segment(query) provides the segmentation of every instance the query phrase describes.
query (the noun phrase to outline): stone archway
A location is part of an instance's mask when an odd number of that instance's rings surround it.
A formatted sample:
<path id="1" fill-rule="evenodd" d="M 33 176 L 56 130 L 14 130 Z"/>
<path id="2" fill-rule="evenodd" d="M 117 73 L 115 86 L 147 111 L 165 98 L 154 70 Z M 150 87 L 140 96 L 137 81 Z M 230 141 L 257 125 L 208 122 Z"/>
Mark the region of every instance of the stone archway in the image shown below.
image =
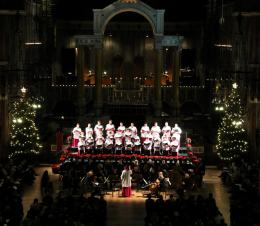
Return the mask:
<path id="1" fill-rule="evenodd" d="M 94 34 L 97 35 L 104 35 L 105 30 L 106 26 L 111 19 L 115 16 L 121 13 L 126 12 L 133 12 L 141 15 L 148 20 L 152 28 L 154 35 L 163 35 L 164 33 L 164 14 L 165 10 L 156 10 L 139 0 L 119 0 L 115 2 L 102 9 L 93 9 L 94 15 Z"/>
<path id="2" fill-rule="evenodd" d="M 161 116 L 162 104 L 161 76 L 163 71 L 163 47 L 175 46 L 176 48 L 174 55 L 175 62 L 174 66 L 175 78 L 172 85 L 173 91 L 172 99 L 170 101 L 176 115 L 178 115 L 179 107 L 179 77 L 180 71 L 179 56 L 180 44 L 183 38 L 182 36 L 164 36 L 164 9 L 154 9 L 148 5 L 139 0 L 118 0 L 102 9 L 93 9 L 94 15 L 94 23 L 93 27 L 94 33 L 93 35 L 78 35 L 74 36 L 75 40 L 75 47 L 77 47 L 76 62 L 77 60 L 77 73 L 79 82 L 78 86 L 79 94 L 79 108 L 84 110 L 84 90 L 83 75 L 84 53 L 84 46 L 92 46 L 95 50 L 95 106 L 97 116 L 101 114 L 103 106 L 102 86 L 103 44 L 103 39 L 105 30 L 108 23 L 113 17 L 121 13 L 128 12 L 136 13 L 146 18 L 152 27 L 154 38 L 154 48 L 156 52 L 155 63 L 154 90 L 154 98 L 151 102 L 154 108 L 154 114 L 157 116 Z"/>

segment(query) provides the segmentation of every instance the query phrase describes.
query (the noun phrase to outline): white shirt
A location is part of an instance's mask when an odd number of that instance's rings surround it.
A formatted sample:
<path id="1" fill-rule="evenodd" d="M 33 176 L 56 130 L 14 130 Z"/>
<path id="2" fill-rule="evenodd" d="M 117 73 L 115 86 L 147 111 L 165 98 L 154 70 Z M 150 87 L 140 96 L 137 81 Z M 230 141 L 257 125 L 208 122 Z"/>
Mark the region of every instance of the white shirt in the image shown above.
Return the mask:
<path id="1" fill-rule="evenodd" d="M 80 136 L 82 131 L 81 132 L 81 128 L 77 127 L 73 127 L 75 128 L 72 130 L 74 140 L 75 139 L 79 139 Z"/>
<path id="2" fill-rule="evenodd" d="M 121 175 L 122 187 L 131 187 L 131 180 L 132 170 L 123 170 Z"/>

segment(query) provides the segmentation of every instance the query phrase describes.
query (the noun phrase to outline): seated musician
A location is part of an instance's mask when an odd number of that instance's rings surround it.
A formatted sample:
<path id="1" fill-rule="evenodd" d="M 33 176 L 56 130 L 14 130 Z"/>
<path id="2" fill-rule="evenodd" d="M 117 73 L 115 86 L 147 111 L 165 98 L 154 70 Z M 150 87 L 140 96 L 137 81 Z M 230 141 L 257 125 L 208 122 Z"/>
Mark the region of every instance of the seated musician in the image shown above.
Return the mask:
<path id="1" fill-rule="evenodd" d="M 156 182 L 158 185 L 158 190 L 159 194 L 160 192 L 164 192 L 168 189 L 171 184 L 169 180 L 169 178 L 164 177 L 164 175 L 162 171 L 159 171 L 158 176 L 157 180 L 156 178 Z"/>

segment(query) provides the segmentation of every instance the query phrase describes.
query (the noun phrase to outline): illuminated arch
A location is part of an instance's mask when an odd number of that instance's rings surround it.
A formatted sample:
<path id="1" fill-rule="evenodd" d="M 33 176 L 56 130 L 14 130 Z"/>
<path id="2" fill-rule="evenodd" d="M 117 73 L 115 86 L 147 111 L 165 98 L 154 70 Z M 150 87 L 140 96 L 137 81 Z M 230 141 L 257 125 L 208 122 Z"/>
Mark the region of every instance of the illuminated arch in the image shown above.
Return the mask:
<path id="1" fill-rule="evenodd" d="M 105 30 L 108 23 L 113 17 L 121 13 L 128 12 L 133 12 L 138 14 L 142 16 L 147 19 L 150 24 L 152 28 L 154 36 L 155 35 L 163 35 L 164 31 L 164 14 L 165 10 L 156 10 L 141 1 L 135 0 L 119 0 L 115 2 L 102 9 L 93 9 L 94 15 L 94 34 L 97 35 L 104 35 Z"/>

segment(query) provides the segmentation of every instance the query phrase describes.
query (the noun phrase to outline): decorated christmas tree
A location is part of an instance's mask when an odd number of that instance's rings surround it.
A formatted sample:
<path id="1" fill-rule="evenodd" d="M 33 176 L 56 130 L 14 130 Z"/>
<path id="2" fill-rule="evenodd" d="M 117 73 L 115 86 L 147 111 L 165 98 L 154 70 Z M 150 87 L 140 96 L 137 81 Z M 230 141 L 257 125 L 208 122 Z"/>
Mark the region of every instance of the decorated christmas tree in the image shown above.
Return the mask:
<path id="1" fill-rule="evenodd" d="M 227 161 L 231 161 L 239 157 L 243 153 L 247 151 L 248 147 L 247 139 L 247 135 L 245 130 L 245 126 L 243 118 L 243 111 L 238 91 L 238 87 L 236 83 L 233 83 L 231 93 L 227 100 L 225 104 L 224 115 L 221 123 L 218 129 L 217 140 L 217 144 L 216 146 L 219 157 L 223 160 Z"/>
<path id="2" fill-rule="evenodd" d="M 38 100 L 34 98 L 26 96 L 26 92 L 25 88 L 22 92 L 22 96 L 17 99 L 14 103 L 12 103 L 10 111 L 11 115 L 11 123 L 10 146 L 10 151 L 9 158 L 14 159 L 19 159 L 24 157 L 29 158 L 39 154 L 41 149 L 40 138 L 38 129 L 35 124 L 36 114 L 37 110 L 41 107 Z"/>

